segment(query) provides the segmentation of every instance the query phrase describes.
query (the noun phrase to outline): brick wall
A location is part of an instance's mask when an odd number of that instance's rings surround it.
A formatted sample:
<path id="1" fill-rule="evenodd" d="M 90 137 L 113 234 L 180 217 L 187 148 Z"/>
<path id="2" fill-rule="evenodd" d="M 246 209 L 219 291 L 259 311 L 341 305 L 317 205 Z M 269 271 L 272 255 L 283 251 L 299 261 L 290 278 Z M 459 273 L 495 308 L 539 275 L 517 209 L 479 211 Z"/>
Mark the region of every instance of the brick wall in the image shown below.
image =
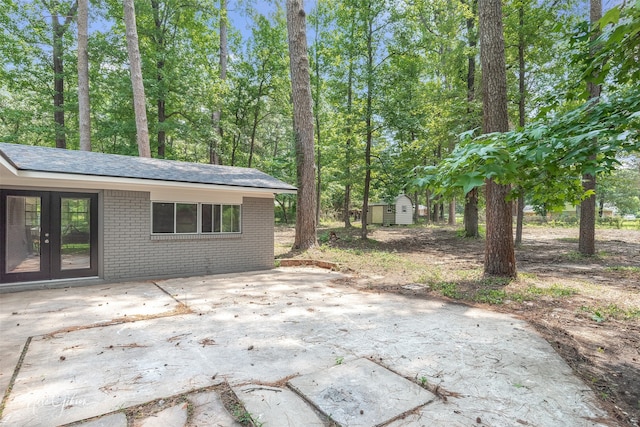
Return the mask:
<path id="1" fill-rule="evenodd" d="M 173 235 L 151 236 L 150 193 L 140 192 L 105 190 L 103 215 L 104 233 L 103 237 L 104 247 L 103 255 L 104 278 L 108 280 L 150 277 L 181 276 L 226 273 L 273 268 L 274 263 L 274 212 L 273 199 L 244 197 L 242 208 L 242 233 L 230 235 Z"/>

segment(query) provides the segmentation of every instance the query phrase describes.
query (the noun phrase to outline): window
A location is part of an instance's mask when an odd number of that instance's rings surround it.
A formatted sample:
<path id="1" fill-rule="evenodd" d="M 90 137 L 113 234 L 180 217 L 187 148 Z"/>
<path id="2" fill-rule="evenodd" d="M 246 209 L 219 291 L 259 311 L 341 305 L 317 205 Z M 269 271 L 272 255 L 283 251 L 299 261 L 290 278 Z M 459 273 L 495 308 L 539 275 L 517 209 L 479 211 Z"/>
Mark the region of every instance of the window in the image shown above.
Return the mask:
<path id="1" fill-rule="evenodd" d="M 388 214 L 394 213 L 393 212 L 393 207 L 391 205 L 387 205 L 387 209 L 386 210 Z"/>
<path id="2" fill-rule="evenodd" d="M 152 212 L 153 221 L 153 225 L 152 229 L 153 233 L 174 233 L 174 203 L 153 203 Z"/>
<path id="3" fill-rule="evenodd" d="M 197 233 L 198 229 L 198 205 L 196 204 L 176 203 L 176 233 Z"/>
<path id="4" fill-rule="evenodd" d="M 187 234 L 236 233 L 241 233 L 241 205 L 202 204 L 192 203 L 152 202 L 152 234 Z"/>
<path id="5" fill-rule="evenodd" d="M 240 233 L 240 205 L 214 205 L 202 204 L 202 233 Z"/>
<path id="6" fill-rule="evenodd" d="M 407 213 L 407 205 L 402 205 L 401 208 L 402 213 Z"/>

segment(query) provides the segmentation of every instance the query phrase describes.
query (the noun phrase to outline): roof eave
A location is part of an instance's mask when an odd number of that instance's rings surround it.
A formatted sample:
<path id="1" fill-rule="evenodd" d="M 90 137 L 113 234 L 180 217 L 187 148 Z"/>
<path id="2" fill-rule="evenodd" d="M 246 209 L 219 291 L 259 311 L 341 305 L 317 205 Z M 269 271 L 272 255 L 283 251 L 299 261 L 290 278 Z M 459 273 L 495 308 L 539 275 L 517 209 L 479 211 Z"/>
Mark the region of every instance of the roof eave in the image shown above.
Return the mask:
<path id="1" fill-rule="evenodd" d="M 231 191 L 250 193 L 297 194 L 297 189 L 293 188 L 265 187 L 259 187 L 218 184 L 196 183 L 177 181 L 158 180 L 138 178 L 117 177 L 51 172 L 24 170 L 18 170 L 13 166 L 0 157 L 0 163 L 11 173 L 17 177 L 36 180 L 45 180 L 48 182 L 55 180 L 62 181 L 92 184 L 104 184 L 100 187 L 107 189 L 121 189 L 121 187 L 134 185 L 139 186 L 182 188 Z"/>

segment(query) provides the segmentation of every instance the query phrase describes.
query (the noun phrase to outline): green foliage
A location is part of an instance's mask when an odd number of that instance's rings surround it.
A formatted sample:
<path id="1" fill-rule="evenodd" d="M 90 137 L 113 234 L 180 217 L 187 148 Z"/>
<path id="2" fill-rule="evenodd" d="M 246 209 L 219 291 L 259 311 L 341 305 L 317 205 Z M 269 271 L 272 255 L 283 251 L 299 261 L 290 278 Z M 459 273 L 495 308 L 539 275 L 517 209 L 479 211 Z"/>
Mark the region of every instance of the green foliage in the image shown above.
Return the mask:
<path id="1" fill-rule="evenodd" d="M 436 167 L 417 168 L 419 178 L 413 182 L 419 186 L 430 186 L 445 195 L 460 187 L 465 193 L 483 184 L 485 179 L 494 179 L 497 183 L 512 184 L 528 193 L 533 192 L 536 204 L 550 210 L 563 205 L 565 201 L 575 202 L 590 195 L 578 192 L 580 175 L 613 171 L 618 164 L 618 154 L 640 151 L 640 94 L 635 87 L 622 85 L 604 99 L 584 103 L 564 112 L 559 111 L 523 128 L 504 133 L 483 135 L 473 138 L 470 133 L 463 134 L 463 140 L 449 156 Z M 612 31 L 604 31 L 598 42 L 601 62 L 605 54 L 609 68 L 601 67 L 599 76 L 610 75 L 625 84 L 629 80 L 620 76 L 620 69 L 632 72 L 638 65 L 633 56 L 623 57 L 619 52 L 637 51 L 638 45 L 636 38 L 620 37 L 619 27 L 635 35 L 640 24 L 639 4 L 631 7 L 606 14 L 600 26 L 608 29 L 609 24 L 614 23 Z M 585 78 L 592 74 L 593 68 L 584 71 Z M 597 144 L 589 143 L 596 140 Z"/>
<path id="2" fill-rule="evenodd" d="M 589 314 L 592 320 L 599 323 L 612 319 L 621 320 L 636 320 L 640 319 L 640 307 L 636 307 L 624 308 L 620 307 L 616 304 L 610 304 L 606 306 L 581 306 L 580 311 Z"/>

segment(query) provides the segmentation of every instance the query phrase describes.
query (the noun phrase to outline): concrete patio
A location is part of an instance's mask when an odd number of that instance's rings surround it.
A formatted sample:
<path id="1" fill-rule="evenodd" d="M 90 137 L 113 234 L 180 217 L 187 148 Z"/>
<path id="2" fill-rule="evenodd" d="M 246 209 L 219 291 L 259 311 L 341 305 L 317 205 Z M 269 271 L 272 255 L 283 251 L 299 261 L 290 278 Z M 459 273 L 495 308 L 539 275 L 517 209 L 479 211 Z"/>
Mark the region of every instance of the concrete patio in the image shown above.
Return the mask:
<path id="1" fill-rule="evenodd" d="M 282 268 L 264 272 L 0 294 L 0 388 L 4 394 L 1 425 L 14 426 L 62 425 L 103 426 L 234 426 L 248 418 L 267 426 L 459 426 L 482 425 L 588 426 L 616 424 L 599 405 L 592 391 L 576 377 L 551 346 L 522 321 L 507 315 L 464 306 L 387 294 L 364 293 L 340 284 L 341 274 L 313 268 Z M 220 390 L 230 389 L 242 406 L 229 409 Z"/>

